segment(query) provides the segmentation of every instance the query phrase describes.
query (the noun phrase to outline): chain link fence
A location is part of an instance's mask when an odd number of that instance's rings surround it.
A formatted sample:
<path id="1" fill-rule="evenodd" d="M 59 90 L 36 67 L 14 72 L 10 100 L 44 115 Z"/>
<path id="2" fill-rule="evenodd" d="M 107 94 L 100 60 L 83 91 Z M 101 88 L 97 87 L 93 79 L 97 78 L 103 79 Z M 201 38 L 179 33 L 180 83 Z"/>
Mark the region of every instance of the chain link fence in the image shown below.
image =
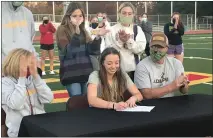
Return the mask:
<path id="1" fill-rule="evenodd" d="M 166 14 L 168 15 L 150 15 L 148 16 L 149 20 L 153 23 L 153 31 L 162 31 L 165 24 L 171 21 L 171 17 L 170 14 Z M 212 16 L 204 16 L 197 18 L 197 30 L 207 30 L 212 29 L 212 25 L 213 21 Z M 195 18 L 193 14 L 182 14 L 181 17 L 182 21 L 185 26 L 186 30 L 195 30 Z M 51 21 L 53 21 L 53 15 L 51 14 L 35 14 L 33 15 L 35 23 L 36 22 L 42 22 L 43 15 L 44 16 L 48 16 Z M 108 15 L 109 21 L 111 24 L 112 25 L 116 24 L 117 19 L 117 15 Z M 55 15 L 55 21 L 56 23 L 60 23 L 63 17 L 63 15 Z M 89 14 L 88 16 L 88 20 L 92 19 L 91 18 L 96 16 L 96 14 Z M 137 15 L 136 17 L 138 17 Z"/>

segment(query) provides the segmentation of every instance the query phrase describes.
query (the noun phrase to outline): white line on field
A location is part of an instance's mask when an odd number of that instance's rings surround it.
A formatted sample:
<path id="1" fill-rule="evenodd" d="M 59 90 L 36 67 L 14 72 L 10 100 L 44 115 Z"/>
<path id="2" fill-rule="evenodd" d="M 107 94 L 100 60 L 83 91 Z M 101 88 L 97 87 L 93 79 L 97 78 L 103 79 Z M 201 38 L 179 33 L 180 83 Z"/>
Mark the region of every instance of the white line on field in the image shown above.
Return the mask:
<path id="1" fill-rule="evenodd" d="M 202 84 L 213 85 L 212 83 L 207 83 L 205 82 Z"/>
<path id="2" fill-rule="evenodd" d="M 201 45 L 204 44 L 212 44 L 212 42 L 207 42 L 203 43 L 183 43 L 186 44 L 190 44 L 188 45 L 194 44 L 192 45 L 197 44 Z"/>
<path id="3" fill-rule="evenodd" d="M 184 39 L 187 39 L 191 40 L 204 39 L 209 39 L 213 37 L 198 37 L 194 36 L 196 37 L 188 37 Z"/>
<path id="4" fill-rule="evenodd" d="M 208 60 L 212 61 L 212 59 L 208 58 L 196 57 L 191 57 L 193 56 L 189 57 L 185 57 L 183 58 L 192 59 L 199 59 Z"/>
<path id="5" fill-rule="evenodd" d="M 210 48 L 183 48 L 186 49 L 194 49 L 197 50 L 195 49 L 206 50 L 213 50 Z"/>

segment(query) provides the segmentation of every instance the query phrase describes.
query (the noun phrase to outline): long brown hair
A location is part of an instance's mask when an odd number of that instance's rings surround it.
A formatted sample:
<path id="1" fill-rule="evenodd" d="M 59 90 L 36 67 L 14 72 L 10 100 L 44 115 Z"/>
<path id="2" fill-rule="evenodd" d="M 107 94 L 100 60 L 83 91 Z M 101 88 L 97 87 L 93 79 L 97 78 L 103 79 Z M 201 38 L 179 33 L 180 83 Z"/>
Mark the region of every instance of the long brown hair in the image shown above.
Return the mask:
<path id="1" fill-rule="evenodd" d="M 181 14 L 178 12 L 174 12 L 172 15 L 172 19 L 174 15 L 179 15 L 178 27 L 184 27 L 181 19 Z"/>
<path id="2" fill-rule="evenodd" d="M 112 101 L 112 95 L 116 96 L 114 97 L 117 103 L 118 102 L 123 100 L 123 94 L 126 88 L 126 79 L 123 73 L 120 68 L 117 70 L 113 77 L 113 79 L 115 79 L 117 83 L 116 90 L 112 91 L 110 91 L 110 86 L 107 79 L 107 72 L 103 64 L 104 64 L 105 59 L 107 55 L 113 54 L 114 55 L 118 55 L 120 60 L 120 54 L 115 48 L 109 47 L 110 48 L 106 48 L 102 53 L 100 59 L 100 68 L 99 73 L 101 88 L 102 91 L 101 96 L 103 99 L 104 100 L 108 101 Z M 122 62 L 120 61 L 118 62 L 120 62 L 119 64 Z"/>
<path id="3" fill-rule="evenodd" d="M 62 21 L 56 33 L 56 40 L 59 41 L 61 36 L 60 34 L 61 34 L 65 33 L 67 38 L 70 43 L 72 39 L 72 38 L 75 33 L 75 26 L 71 23 L 70 22 L 70 17 L 73 12 L 78 9 L 81 10 L 84 20 L 80 25 L 79 27 L 81 32 L 82 32 L 85 37 L 85 43 L 87 43 L 91 41 L 92 41 L 92 40 L 85 28 L 85 14 L 83 10 L 80 5 L 81 4 L 75 3 L 77 2 L 74 2 L 70 3 L 64 16 L 63 17 Z"/>

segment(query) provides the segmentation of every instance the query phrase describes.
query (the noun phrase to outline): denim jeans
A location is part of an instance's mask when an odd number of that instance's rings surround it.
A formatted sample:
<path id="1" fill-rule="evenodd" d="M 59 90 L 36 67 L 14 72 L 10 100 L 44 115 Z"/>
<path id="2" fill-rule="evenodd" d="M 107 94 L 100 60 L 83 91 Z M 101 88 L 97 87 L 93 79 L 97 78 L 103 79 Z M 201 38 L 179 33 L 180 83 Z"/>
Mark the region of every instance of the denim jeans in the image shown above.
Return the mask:
<path id="1" fill-rule="evenodd" d="M 86 93 L 87 92 L 87 88 L 86 83 L 71 83 L 73 84 L 66 85 L 66 88 L 68 92 L 70 97 L 77 95 L 82 95 Z"/>

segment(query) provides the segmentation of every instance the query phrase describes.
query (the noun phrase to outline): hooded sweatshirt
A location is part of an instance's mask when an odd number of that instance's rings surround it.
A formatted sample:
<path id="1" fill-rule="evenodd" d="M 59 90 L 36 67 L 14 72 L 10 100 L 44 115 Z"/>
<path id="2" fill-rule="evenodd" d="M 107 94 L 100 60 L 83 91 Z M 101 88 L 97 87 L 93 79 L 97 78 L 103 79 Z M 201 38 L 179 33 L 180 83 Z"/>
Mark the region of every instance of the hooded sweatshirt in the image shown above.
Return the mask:
<path id="1" fill-rule="evenodd" d="M 121 56 L 121 68 L 126 72 L 128 72 L 135 71 L 136 67 L 135 59 L 134 54 L 136 54 L 140 55 L 144 50 L 146 46 L 146 39 L 144 34 L 140 26 L 137 26 L 137 30 L 138 32 L 136 36 L 136 40 L 134 40 L 133 24 L 128 27 L 123 26 L 119 23 L 110 28 L 110 32 L 106 34 L 105 39 L 105 43 L 106 47 L 113 47 L 119 51 Z M 124 44 L 119 38 L 118 33 L 120 30 L 124 30 L 127 34 L 130 34 L 130 39 L 125 43 L 127 44 L 127 48 L 124 48 Z"/>
<path id="2" fill-rule="evenodd" d="M 29 10 L 23 6 L 18 7 L 15 11 L 14 7 L 12 6 L 12 2 L 2 2 L 2 60 L 4 60 L 5 56 L 7 56 L 10 51 L 16 48 L 23 48 L 31 52 L 34 52 L 38 58 L 38 54 L 35 51 L 35 49 L 32 44 L 33 36 L 34 38 L 35 32 L 34 21 L 33 16 L 30 10 Z"/>
<path id="3" fill-rule="evenodd" d="M 39 75 L 37 75 L 36 79 L 31 76 L 27 77 L 29 78 L 24 77 L 20 77 L 16 79 L 12 77 L 3 77 L 2 80 L 2 107 L 4 110 L 6 114 L 6 119 L 5 123 L 8 128 L 8 129 L 7 133 L 9 137 L 17 137 L 22 118 L 25 116 L 31 115 L 32 112 L 34 114 L 32 115 L 45 113 L 44 108 L 44 103 L 50 103 L 53 99 L 53 94 L 50 88 L 46 85 L 45 81 L 41 79 Z"/>

